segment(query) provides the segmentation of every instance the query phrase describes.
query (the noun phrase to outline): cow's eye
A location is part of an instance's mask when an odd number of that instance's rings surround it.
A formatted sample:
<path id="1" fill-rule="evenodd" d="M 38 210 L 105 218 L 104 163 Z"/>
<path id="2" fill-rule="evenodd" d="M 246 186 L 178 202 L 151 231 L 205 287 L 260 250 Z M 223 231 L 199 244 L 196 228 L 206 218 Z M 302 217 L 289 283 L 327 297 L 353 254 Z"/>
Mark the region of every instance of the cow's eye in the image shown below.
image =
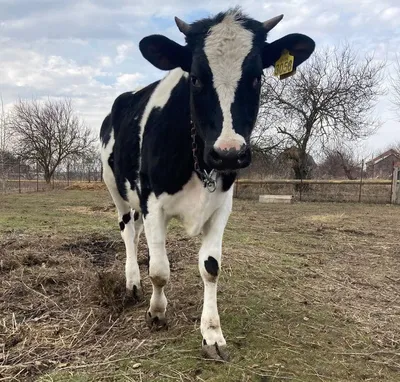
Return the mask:
<path id="1" fill-rule="evenodd" d="M 192 85 L 197 88 L 201 88 L 202 86 L 202 84 L 201 81 L 198 79 L 199 78 L 193 75 L 191 75 L 190 78 Z"/>
<path id="2" fill-rule="evenodd" d="M 257 88 L 261 82 L 261 76 L 258 76 L 254 78 L 253 81 L 252 86 L 253 84 L 253 88 Z"/>

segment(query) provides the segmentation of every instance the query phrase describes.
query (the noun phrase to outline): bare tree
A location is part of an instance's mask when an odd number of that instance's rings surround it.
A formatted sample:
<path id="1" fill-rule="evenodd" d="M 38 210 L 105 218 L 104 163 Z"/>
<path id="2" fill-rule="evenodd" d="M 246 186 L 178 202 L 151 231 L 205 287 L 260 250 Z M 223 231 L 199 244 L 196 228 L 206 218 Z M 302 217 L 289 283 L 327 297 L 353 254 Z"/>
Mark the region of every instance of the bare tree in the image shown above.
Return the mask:
<path id="1" fill-rule="evenodd" d="M 296 145 L 290 147 L 283 150 L 277 158 L 277 162 L 284 164 L 289 165 L 293 172 L 296 179 L 306 179 L 312 176 L 314 169 L 317 167 L 313 157 L 310 154 L 302 152 Z"/>
<path id="2" fill-rule="evenodd" d="M 400 56 L 397 56 L 396 59 L 394 72 L 395 72 L 394 76 L 391 76 L 392 98 L 392 102 L 394 106 L 395 110 L 394 110 L 398 118 L 400 119 Z"/>
<path id="3" fill-rule="evenodd" d="M 342 144 L 333 148 L 329 148 L 325 149 L 325 156 L 322 162 L 319 166 L 319 171 L 321 175 L 326 176 L 330 178 L 342 178 L 344 177 L 350 180 L 355 180 L 359 175 L 361 171 L 361 166 L 362 160 L 356 156 L 355 150 L 346 146 Z"/>
<path id="4" fill-rule="evenodd" d="M 18 152 L 23 158 L 36 161 L 42 166 L 46 182 L 50 183 L 52 177 L 56 169 L 62 161 L 71 156 L 79 156 L 85 154 L 90 148 L 94 141 L 90 131 L 74 113 L 71 100 L 66 99 L 64 100 L 49 100 L 43 103 L 35 100 L 31 101 L 24 101 L 20 100 L 13 108 L 10 122 L 10 126 L 16 137 L 16 146 Z"/>
<path id="5" fill-rule="evenodd" d="M 272 141 L 285 147 L 296 147 L 298 151 L 298 168 L 295 172 L 297 178 L 308 178 L 308 155 L 312 150 L 321 149 L 334 142 L 343 141 L 357 141 L 365 138 L 376 132 L 380 124 L 373 114 L 373 109 L 383 91 L 381 85 L 382 72 L 385 65 L 368 56 L 360 58 L 348 45 L 332 49 L 326 48 L 316 52 L 295 75 L 282 81 L 271 76 L 265 79 L 263 85 L 260 105 L 259 124 L 256 130 L 256 136 L 263 136 L 268 143 Z"/>

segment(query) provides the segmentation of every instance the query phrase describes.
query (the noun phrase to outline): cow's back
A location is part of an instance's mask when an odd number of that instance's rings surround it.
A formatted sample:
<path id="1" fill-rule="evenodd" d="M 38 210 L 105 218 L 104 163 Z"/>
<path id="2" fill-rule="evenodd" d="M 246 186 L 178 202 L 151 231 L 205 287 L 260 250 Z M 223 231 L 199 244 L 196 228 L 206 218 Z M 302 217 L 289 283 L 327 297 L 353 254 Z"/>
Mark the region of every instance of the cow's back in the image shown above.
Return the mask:
<path id="1" fill-rule="evenodd" d="M 134 92 L 126 92 L 118 96 L 113 104 L 111 113 L 104 120 L 100 132 L 100 137 L 103 147 L 103 151 L 107 151 L 108 158 L 107 160 L 108 164 L 111 168 L 119 192 L 122 197 L 127 200 L 127 181 L 129 181 L 131 189 L 134 189 L 136 184 L 140 160 L 140 121 L 142 117 L 144 109 L 159 81 L 157 81 L 138 91 Z"/>

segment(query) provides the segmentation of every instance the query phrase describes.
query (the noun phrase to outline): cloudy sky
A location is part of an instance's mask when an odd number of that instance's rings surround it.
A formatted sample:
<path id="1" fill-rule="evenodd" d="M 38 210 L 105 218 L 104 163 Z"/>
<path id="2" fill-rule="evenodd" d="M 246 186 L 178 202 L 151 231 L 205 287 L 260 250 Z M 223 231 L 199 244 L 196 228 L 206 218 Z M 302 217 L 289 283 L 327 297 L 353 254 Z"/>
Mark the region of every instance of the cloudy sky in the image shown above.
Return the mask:
<path id="1" fill-rule="evenodd" d="M 285 18 L 270 34 L 271 41 L 287 33 L 298 32 L 307 34 L 314 38 L 318 46 L 331 45 L 346 40 L 356 45 L 364 53 L 375 53 L 376 58 L 388 60 L 390 69 L 400 43 L 400 0 L 276 0 L 268 1 L 252 0 L 232 1 L 226 0 L 193 2 L 185 0 L 0 0 L 0 92 L 7 106 L 20 97 L 24 98 L 71 97 L 76 109 L 97 134 L 103 119 L 110 109 L 113 101 L 118 94 L 152 82 L 165 74 L 151 66 L 141 55 L 138 49 L 139 40 L 148 34 L 161 33 L 183 44 L 183 38 L 176 27 L 173 19 L 175 15 L 189 22 L 238 4 L 251 16 L 261 21 L 283 13 Z M 396 122 L 387 96 L 381 100 L 377 110 L 384 123 L 378 134 L 367 141 L 368 148 L 375 151 L 395 140 L 400 141 L 400 123 Z"/>

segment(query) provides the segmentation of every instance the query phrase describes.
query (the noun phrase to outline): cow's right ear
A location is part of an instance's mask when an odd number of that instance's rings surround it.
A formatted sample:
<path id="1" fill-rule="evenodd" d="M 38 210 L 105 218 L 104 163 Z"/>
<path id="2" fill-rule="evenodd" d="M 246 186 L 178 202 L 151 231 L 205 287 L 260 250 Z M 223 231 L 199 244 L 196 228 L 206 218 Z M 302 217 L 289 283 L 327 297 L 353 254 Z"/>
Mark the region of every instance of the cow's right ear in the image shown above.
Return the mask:
<path id="1" fill-rule="evenodd" d="M 161 35 L 151 35 L 142 39 L 139 44 L 139 48 L 144 58 L 148 60 L 152 64 L 159 69 L 168 71 L 179 67 L 183 69 L 184 71 L 189 72 L 191 67 L 192 55 L 189 49 Z"/>

